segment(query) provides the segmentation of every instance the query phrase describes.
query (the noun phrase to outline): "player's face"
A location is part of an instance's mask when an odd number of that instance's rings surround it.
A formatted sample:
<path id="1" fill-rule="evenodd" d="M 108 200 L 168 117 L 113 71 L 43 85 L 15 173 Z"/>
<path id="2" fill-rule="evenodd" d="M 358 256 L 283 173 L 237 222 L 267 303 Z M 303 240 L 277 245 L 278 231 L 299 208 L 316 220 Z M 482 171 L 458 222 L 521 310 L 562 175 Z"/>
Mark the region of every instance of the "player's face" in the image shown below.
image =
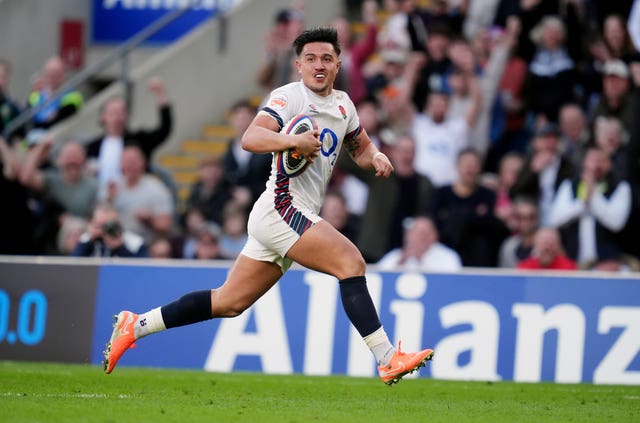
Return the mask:
<path id="1" fill-rule="evenodd" d="M 302 77 L 303 82 L 307 87 L 318 95 L 325 96 L 331 93 L 336 76 L 340 65 L 340 61 L 337 56 L 332 44 L 323 42 L 313 42 L 305 45 L 301 53 L 296 61 L 296 66 Z"/>

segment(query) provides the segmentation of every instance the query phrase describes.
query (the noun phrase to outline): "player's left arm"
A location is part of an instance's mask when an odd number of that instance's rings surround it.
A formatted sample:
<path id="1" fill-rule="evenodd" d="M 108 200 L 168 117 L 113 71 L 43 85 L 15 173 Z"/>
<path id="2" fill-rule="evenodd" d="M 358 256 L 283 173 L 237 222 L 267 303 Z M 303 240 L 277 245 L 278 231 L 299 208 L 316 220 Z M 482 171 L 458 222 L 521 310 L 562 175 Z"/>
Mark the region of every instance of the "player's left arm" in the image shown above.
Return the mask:
<path id="1" fill-rule="evenodd" d="M 364 129 L 362 129 L 355 138 L 345 138 L 344 142 L 344 146 L 351 157 L 357 165 L 364 169 L 374 169 L 376 172 L 376 176 L 381 176 L 386 178 L 390 176 L 394 169 L 388 157 L 375 146 Z"/>

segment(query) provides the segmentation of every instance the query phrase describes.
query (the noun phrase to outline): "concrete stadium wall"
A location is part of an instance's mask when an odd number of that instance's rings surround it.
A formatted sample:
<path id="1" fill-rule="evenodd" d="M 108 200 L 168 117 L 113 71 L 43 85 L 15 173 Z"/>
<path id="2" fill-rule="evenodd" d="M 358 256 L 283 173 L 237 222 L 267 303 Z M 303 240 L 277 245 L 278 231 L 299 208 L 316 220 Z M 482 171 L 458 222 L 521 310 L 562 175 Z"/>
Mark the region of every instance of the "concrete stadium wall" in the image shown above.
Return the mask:
<path id="1" fill-rule="evenodd" d="M 245 0 L 230 15 L 227 22 L 226 49 L 219 52 L 219 22 L 215 20 L 204 24 L 174 44 L 149 57 L 146 61 L 133 69 L 131 76 L 134 86 L 131 128 L 155 125 L 157 115 L 152 96 L 147 92 L 145 82 L 150 76 L 158 75 L 164 79 L 175 107 L 175 125 L 172 135 L 159 152 L 175 151 L 182 139 L 199 138 L 202 126 L 208 123 L 224 123 L 225 113 L 234 102 L 243 97 L 256 95 L 261 92 L 254 79 L 264 54 L 264 36 L 271 25 L 276 11 L 291 4 L 290 0 L 273 0 L 267 1 Z M 104 90 L 86 104 L 82 112 L 54 129 L 53 134 L 60 139 L 73 138 L 82 141 L 98 133 L 98 114 L 100 105 L 108 98 L 122 93 L 121 85 L 115 83 Z M 328 22 L 334 16 L 341 13 L 342 0 L 309 1 L 305 2 L 305 22 L 308 27 Z"/>
<path id="2" fill-rule="evenodd" d="M 368 288 L 391 340 L 401 339 L 405 351 L 431 346 L 435 351 L 434 361 L 420 371 L 420 377 L 461 380 L 618 384 L 640 385 L 640 275 L 573 272 L 552 273 L 467 270 L 450 274 L 379 272 L 372 266 L 367 273 Z M 168 303 L 190 291 L 217 287 L 225 280 L 231 262 L 112 260 L 0 256 L 0 360 L 56 361 L 101 364 L 104 346 L 111 333 L 112 316 L 123 308 L 140 312 Z M 143 366 L 200 369 L 219 372 L 248 371 L 253 372 L 320 375 L 342 374 L 375 378 L 375 364 L 372 356 L 342 310 L 337 279 L 295 266 L 259 302 L 235 319 L 219 319 L 174 329 L 144 339 L 123 357 L 118 366 Z"/>
<path id="3" fill-rule="evenodd" d="M 19 101 L 24 102 L 28 98 L 31 80 L 41 68 L 45 60 L 58 53 L 59 33 L 59 23 L 64 18 L 81 20 L 89 23 L 91 2 L 86 0 L 2 0 L 0 4 L 0 57 L 8 60 L 12 63 L 13 69 L 10 85 L 10 93 Z"/>

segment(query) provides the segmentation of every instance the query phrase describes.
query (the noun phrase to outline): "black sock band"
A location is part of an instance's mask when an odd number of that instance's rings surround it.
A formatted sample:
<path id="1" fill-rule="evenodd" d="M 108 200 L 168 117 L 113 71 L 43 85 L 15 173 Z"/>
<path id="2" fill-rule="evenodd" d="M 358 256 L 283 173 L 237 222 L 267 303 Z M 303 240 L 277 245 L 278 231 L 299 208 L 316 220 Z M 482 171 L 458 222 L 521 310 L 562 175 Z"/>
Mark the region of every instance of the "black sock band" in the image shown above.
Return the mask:
<path id="1" fill-rule="evenodd" d="M 211 296 L 211 290 L 202 290 L 200 291 L 194 291 L 185 295 L 173 302 L 161 307 L 161 312 L 163 320 L 167 329 L 186 325 L 208 320 L 212 318 Z"/>
<path id="2" fill-rule="evenodd" d="M 364 276 L 356 276 L 340 280 L 340 289 L 343 306 L 346 313 L 351 322 L 358 331 L 362 337 L 369 335 L 381 327 L 378 315 L 366 285 L 366 280 Z"/>

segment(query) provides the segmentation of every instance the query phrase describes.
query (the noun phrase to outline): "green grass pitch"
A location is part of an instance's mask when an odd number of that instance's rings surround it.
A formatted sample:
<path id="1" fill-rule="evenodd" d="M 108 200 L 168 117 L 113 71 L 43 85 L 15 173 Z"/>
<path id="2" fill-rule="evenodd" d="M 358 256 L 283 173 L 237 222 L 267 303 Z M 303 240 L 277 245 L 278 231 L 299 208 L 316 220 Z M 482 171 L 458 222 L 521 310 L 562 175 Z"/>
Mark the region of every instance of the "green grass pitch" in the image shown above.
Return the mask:
<path id="1" fill-rule="evenodd" d="M 376 378 L 316 377 L 299 375 L 283 376 L 241 373 L 223 374 L 195 371 L 120 367 L 111 375 L 104 375 L 101 367 L 85 365 L 0 362 L 0 422 L 246 422 L 257 423 L 280 422 L 456 422 L 640 422 L 640 386 L 571 385 L 542 383 L 538 384 L 459 382 L 425 379 L 404 380 L 392 387 L 387 387 Z"/>

